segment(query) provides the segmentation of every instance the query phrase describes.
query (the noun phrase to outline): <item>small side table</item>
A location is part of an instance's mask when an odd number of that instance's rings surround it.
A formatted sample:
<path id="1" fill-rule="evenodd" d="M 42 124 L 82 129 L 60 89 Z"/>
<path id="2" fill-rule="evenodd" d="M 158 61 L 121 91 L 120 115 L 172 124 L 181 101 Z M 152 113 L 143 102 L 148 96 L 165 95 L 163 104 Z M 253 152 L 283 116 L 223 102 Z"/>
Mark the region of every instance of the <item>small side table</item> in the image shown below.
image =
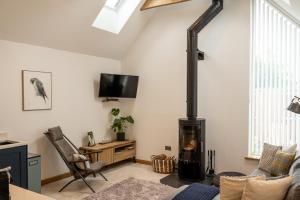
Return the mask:
<path id="1" fill-rule="evenodd" d="M 214 176 L 209 176 L 211 177 L 205 176 L 207 177 L 203 180 L 198 182 L 198 183 L 208 185 L 213 185 L 213 182 Z"/>
<path id="2" fill-rule="evenodd" d="M 220 187 L 220 180 L 221 176 L 228 176 L 233 177 L 242 176 L 246 176 L 245 174 L 238 172 L 222 172 L 214 176 L 213 181 L 212 179 L 212 184 L 217 187 Z"/>

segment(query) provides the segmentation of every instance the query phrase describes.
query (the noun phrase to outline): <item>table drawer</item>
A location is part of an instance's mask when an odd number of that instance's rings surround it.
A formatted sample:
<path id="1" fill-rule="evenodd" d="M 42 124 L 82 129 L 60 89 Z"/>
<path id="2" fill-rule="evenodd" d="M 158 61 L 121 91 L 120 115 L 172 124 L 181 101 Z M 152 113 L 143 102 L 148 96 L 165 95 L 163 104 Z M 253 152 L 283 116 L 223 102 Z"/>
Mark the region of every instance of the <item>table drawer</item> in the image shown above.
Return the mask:
<path id="1" fill-rule="evenodd" d="M 135 157 L 135 149 L 132 149 L 128 150 L 124 150 L 119 152 L 115 152 L 114 155 L 114 162 L 116 162 L 131 158 Z"/>

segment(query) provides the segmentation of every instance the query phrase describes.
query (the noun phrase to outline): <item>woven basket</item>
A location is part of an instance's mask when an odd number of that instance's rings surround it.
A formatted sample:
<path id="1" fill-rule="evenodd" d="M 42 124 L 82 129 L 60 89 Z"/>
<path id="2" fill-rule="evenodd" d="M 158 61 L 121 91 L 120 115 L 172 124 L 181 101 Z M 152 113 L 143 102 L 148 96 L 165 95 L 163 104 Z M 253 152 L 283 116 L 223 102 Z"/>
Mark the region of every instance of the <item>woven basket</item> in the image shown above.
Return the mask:
<path id="1" fill-rule="evenodd" d="M 169 174 L 173 172 L 175 162 L 175 158 L 173 157 L 169 157 L 163 154 L 159 154 L 161 155 L 153 155 L 151 156 L 153 171 L 158 173 Z"/>

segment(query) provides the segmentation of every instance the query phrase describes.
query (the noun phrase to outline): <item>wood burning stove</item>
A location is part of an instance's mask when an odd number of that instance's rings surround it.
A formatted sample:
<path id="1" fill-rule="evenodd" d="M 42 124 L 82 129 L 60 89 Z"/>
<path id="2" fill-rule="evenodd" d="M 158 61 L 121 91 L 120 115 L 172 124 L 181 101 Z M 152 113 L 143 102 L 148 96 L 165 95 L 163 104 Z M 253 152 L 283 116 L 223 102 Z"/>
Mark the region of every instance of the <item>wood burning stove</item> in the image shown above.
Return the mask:
<path id="1" fill-rule="evenodd" d="M 198 61 L 204 59 L 204 53 L 198 50 L 198 34 L 216 15 L 220 13 L 223 8 L 223 0 L 212 0 L 212 4 L 190 27 L 187 31 L 187 119 L 179 119 L 179 150 L 178 173 L 179 177 L 183 179 L 205 179 L 205 119 L 197 119 L 197 95 Z"/>
<path id="2" fill-rule="evenodd" d="M 185 179 L 197 179 L 201 180 L 205 178 L 205 120 L 203 119 L 192 120 L 184 119 L 179 119 L 179 149 L 178 170 L 178 174 L 180 178 Z"/>

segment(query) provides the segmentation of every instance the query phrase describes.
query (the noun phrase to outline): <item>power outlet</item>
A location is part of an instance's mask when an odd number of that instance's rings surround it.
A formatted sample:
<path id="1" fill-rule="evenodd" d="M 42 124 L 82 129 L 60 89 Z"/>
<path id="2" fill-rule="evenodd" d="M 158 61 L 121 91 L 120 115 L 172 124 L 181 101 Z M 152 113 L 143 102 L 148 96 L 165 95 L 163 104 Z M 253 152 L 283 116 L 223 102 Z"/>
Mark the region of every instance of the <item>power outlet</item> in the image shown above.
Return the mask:
<path id="1" fill-rule="evenodd" d="M 171 146 L 165 146 L 165 150 L 167 151 L 171 151 Z"/>

